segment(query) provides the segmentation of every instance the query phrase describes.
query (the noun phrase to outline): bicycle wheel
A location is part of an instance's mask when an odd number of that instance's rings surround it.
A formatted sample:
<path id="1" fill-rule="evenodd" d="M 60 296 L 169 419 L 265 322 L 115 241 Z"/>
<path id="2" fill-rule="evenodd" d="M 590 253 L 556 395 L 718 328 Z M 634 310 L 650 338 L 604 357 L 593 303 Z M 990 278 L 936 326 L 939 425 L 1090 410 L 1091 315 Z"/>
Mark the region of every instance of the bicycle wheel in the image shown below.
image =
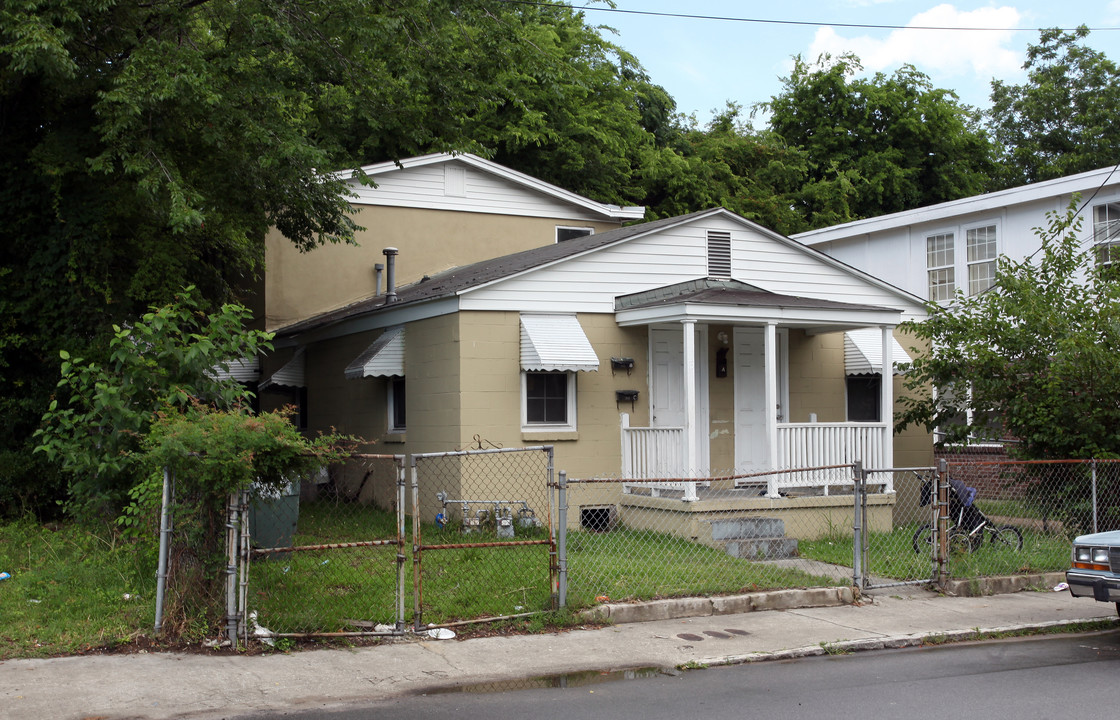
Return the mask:
<path id="1" fill-rule="evenodd" d="M 950 528 L 948 540 L 949 551 L 950 555 L 971 554 L 976 547 L 976 539 L 958 527 Z"/>
<path id="2" fill-rule="evenodd" d="M 918 529 L 914 534 L 912 540 L 912 544 L 914 552 L 920 554 L 924 552 L 927 556 L 932 554 L 933 537 L 934 537 L 932 525 L 926 524 Z"/>
<path id="3" fill-rule="evenodd" d="M 1018 528 L 1009 525 L 1005 525 L 997 528 L 991 528 L 990 535 L 990 544 L 997 547 L 1010 549 L 1016 552 L 1020 551 L 1023 546 L 1023 537 L 1021 532 Z"/>

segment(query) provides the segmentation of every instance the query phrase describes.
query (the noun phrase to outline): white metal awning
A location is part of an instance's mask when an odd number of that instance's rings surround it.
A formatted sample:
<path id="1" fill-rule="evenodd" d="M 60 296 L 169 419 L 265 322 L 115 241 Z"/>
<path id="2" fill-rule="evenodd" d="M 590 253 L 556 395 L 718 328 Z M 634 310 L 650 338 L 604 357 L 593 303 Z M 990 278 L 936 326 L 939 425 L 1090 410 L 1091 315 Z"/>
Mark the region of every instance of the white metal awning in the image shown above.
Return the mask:
<path id="1" fill-rule="evenodd" d="M 344 374 L 347 379 L 360 379 L 364 377 L 404 376 L 404 326 L 394 326 L 387 329 L 346 367 Z"/>
<path id="2" fill-rule="evenodd" d="M 844 341 L 845 351 L 845 369 L 847 375 L 882 374 L 882 331 L 876 328 L 866 328 L 846 332 Z M 893 375 L 901 374 L 897 368 L 898 364 L 909 362 L 911 358 L 897 341 L 893 339 L 892 357 Z"/>
<path id="3" fill-rule="evenodd" d="M 247 358 L 242 357 L 214 366 L 208 373 L 211 377 L 219 381 L 232 379 L 240 383 L 249 383 L 256 382 L 260 376 L 259 363 L 257 357 Z"/>
<path id="4" fill-rule="evenodd" d="M 520 318 L 521 338 L 521 369 L 529 371 L 597 371 L 599 366 L 599 361 L 576 316 L 572 315 L 540 314 L 522 314 Z"/>
<path id="5" fill-rule="evenodd" d="M 263 390 L 272 386 L 279 386 L 301 388 L 306 386 L 305 375 L 305 359 L 304 348 L 297 349 L 290 360 L 267 379 L 260 383 L 258 390 Z"/>

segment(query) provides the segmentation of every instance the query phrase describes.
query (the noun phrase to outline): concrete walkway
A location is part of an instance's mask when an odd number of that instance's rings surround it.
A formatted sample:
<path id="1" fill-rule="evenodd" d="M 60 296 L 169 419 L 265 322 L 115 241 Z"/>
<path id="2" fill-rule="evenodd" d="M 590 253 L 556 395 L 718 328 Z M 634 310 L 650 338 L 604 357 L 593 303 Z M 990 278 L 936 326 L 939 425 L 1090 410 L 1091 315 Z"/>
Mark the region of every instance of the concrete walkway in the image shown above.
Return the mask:
<path id="1" fill-rule="evenodd" d="M 1038 629 L 1117 617 L 1114 605 L 1073 598 L 1066 592 L 1032 590 L 976 597 L 947 596 L 916 588 L 888 588 L 853 601 L 851 588 L 756 593 L 738 598 L 688 599 L 645 604 L 603 606 L 615 625 L 544 635 L 437 640 L 424 636 L 391 641 L 374 647 L 260 655 L 136 654 L 0 662 L 0 718 L 199 718 L 224 718 L 264 711 L 329 709 L 463 685 L 527 686 L 532 679 L 580 672 L 727 664 L 792 658 L 829 652 L 902 647 L 974 637 L 977 632 Z M 1038 581 L 1057 584 L 1062 576 L 1054 573 Z"/>

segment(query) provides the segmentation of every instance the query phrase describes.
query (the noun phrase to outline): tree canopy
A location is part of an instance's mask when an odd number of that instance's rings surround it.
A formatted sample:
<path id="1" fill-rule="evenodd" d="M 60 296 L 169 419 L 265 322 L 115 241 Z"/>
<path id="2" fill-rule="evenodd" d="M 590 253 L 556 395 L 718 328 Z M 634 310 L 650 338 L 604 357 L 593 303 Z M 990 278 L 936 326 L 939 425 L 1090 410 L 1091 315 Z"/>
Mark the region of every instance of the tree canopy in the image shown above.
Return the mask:
<path id="1" fill-rule="evenodd" d="M 879 72 L 869 79 L 856 76 L 862 68 L 857 57 L 847 54 L 837 57 L 823 56 L 813 65 L 796 56 L 792 72 L 784 79 L 781 92 L 759 108 L 768 113 L 768 128 L 789 146 L 806 152 L 809 172 L 795 198 L 796 211 L 814 228 L 913 208 L 984 192 L 992 169 L 991 148 L 977 111 L 959 103 L 953 91 L 934 88 L 929 77 L 907 64 L 889 76 Z"/>
<path id="2" fill-rule="evenodd" d="M 1120 457 L 1120 363 L 1116 363 L 1116 348 L 1120 346 L 1120 289 L 1114 267 L 1097 264 L 1094 253 L 1082 250 L 1075 204 L 1064 213 L 1051 213 L 1049 226 L 1037 230 L 1042 245 L 1038 256 L 1016 261 L 1003 256 L 998 261 L 994 288 L 978 295 L 966 296 L 959 289 L 954 302 L 946 307 L 930 303 L 928 320 L 901 326 L 931 348 L 910 364 L 905 384 L 914 393 L 901 399 L 904 409 L 897 420 L 900 428 L 914 423 L 942 430 L 947 442 L 966 442 L 971 438 L 1013 438 L 1012 452 L 1027 459 L 1075 459 Z"/>
<path id="3" fill-rule="evenodd" d="M 987 114 L 993 137 L 1000 150 L 1000 180 L 1003 188 L 1052 179 L 1116 164 L 1120 159 L 1120 125 L 1116 121 L 1120 108 L 1120 68 L 1101 52 L 1085 46 L 1088 29 L 1083 26 L 1072 32 L 1053 29 L 1041 30 L 1039 42 L 1028 47 L 1024 68 L 1028 77 L 1023 84 L 1010 84 L 997 80 L 992 81 L 991 107 Z"/>

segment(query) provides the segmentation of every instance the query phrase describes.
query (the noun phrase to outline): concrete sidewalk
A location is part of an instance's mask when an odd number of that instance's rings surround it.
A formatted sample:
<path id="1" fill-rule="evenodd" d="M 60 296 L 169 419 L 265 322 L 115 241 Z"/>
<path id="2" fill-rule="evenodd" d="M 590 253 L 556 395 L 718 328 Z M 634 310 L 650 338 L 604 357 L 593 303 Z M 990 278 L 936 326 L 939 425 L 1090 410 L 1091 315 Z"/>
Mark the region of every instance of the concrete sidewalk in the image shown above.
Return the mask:
<path id="1" fill-rule="evenodd" d="M 690 599 L 608 609 L 617 625 L 545 635 L 439 640 L 422 636 L 354 650 L 327 650 L 253 656 L 170 654 L 112 655 L 0 662 L 0 718 L 222 718 L 264 711 L 329 709 L 463 685 L 510 683 L 527 687 L 533 678 L 592 671 L 726 664 L 798 657 L 829 652 L 902 647 L 974 636 L 976 632 L 1043 628 L 1117 617 L 1114 605 L 1073 598 L 1065 591 L 1028 591 L 977 597 L 951 597 L 916 588 L 887 588 L 848 603 L 852 590 L 838 589 L 760 593 L 738 599 Z M 641 622 L 618 622 L 628 614 Z M 1060 583 L 1060 574 L 1043 579 Z"/>

